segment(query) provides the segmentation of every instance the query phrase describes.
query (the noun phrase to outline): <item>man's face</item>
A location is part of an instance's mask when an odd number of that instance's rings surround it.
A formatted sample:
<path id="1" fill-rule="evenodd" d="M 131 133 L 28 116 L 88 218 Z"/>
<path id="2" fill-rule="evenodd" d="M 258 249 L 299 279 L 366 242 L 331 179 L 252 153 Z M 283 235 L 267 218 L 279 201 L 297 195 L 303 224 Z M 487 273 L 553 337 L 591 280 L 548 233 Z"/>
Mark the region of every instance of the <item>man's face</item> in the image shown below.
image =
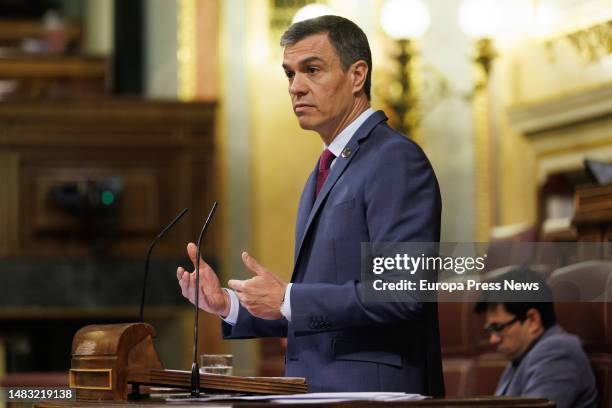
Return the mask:
<path id="1" fill-rule="evenodd" d="M 499 304 L 493 309 L 487 310 L 485 316 L 486 320 L 485 327 L 499 327 L 510 322 L 503 329 L 496 331 L 491 331 L 489 335 L 489 340 L 490 344 L 495 345 L 498 351 L 508 359 L 513 360 L 519 358 L 527 349 L 533 339 L 535 339 L 533 323 L 529 317 L 523 322 L 517 319 L 513 323 L 512 321 L 517 317 L 507 312 L 503 304 Z"/>
<path id="2" fill-rule="evenodd" d="M 294 44 L 285 46 L 284 52 L 283 67 L 289 81 L 289 93 L 291 97 L 294 112 L 298 118 L 300 126 L 304 129 L 316 131 L 324 137 L 329 137 L 336 131 L 339 124 L 342 120 L 351 110 L 355 98 L 352 84 L 350 67 L 345 73 L 342 69 L 340 60 L 326 33 L 309 36 Z"/>

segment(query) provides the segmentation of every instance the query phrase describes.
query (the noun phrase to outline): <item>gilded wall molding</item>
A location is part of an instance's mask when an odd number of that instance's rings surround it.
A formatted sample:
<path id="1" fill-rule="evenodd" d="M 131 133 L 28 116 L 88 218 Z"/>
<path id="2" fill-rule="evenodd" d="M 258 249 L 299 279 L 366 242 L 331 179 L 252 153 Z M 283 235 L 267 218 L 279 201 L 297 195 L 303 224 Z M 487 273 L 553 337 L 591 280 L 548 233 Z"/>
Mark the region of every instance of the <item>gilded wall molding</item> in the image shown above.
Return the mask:
<path id="1" fill-rule="evenodd" d="M 527 137 L 535 155 L 537 180 L 538 184 L 542 184 L 549 174 L 560 173 L 582 169 L 584 159 L 588 157 L 606 161 L 612 160 L 612 83 L 597 87 L 575 92 L 562 96 L 513 106 L 509 110 L 509 118 L 514 129 Z"/>
<path id="2" fill-rule="evenodd" d="M 569 44 L 578 55 L 583 63 L 587 64 L 596 62 L 603 58 L 612 54 L 612 19 L 590 27 L 567 33 L 560 36 L 549 39 L 544 42 L 544 47 L 548 50 L 550 59 L 554 60 L 552 49 L 558 44 L 564 42 Z"/>
<path id="3" fill-rule="evenodd" d="M 579 90 L 552 98 L 518 104 L 510 107 L 508 111 L 511 124 L 516 131 L 527 135 L 545 131 L 552 128 L 567 126 L 577 123 L 612 114 L 612 82 L 595 87 Z"/>

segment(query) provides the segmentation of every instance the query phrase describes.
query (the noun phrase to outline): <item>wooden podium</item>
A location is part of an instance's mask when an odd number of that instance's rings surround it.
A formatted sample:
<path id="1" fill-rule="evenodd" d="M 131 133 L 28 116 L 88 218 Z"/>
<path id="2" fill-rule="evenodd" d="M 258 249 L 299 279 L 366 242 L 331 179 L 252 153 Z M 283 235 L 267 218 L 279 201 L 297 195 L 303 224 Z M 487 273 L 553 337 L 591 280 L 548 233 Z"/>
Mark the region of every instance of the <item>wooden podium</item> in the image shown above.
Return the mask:
<path id="1" fill-rule="evenodd" d="M 69 386 L 75 389 L 77 400 L 98 401 L 126 401 L 130 397 L 138 398 L 139 385 L 150 385 L 183 389 L 190 389 L 191 372 L 185 371 L 164 369 L 152 341 L 156 334 L 152 326 L 145 323 L 124 323 L 122 324 L 92 325 L 84 327 L 77 332 L 73 338 L 71 366 L 69 373 Z M 307 386 L 304 378 L 243 377 L 211 374 L 200 374 L 200 386 L 203 391 L 226 392 L 233 392 L 251 394 L 294 394 L 307 392 Z"/>

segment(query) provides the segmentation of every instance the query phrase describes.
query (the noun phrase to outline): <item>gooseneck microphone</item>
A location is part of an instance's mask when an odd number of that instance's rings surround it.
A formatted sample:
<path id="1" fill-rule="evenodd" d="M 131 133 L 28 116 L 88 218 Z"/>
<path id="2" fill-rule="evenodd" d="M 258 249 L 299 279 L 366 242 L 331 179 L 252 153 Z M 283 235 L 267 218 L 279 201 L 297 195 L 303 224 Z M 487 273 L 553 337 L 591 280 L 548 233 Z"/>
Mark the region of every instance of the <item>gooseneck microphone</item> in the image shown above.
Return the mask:
<path id="1" fill-rule="evenodd" d="M 215 201 L 200 232 L 197 241 L 197 245 L 195 269 L 196 279 L 195 300 L 194 304 L 195 310 L 194 335 L 194 339 L 193 358 L 191 376 L 191 397 L 200 397 L 200 382 L 199 369 L 197 359 L 198 340 L 199 332 L 199 327 L 198 323 L 199 319 L 199 297 L 200 287 L 199 283 L 200 247 L 202 238 L 216 210 L 218 203 Z"/>
<path id="2" fill-rule="evenodd" d="M 188 208 L 184 208 L 161 232 L 157 235 L 149 247 L 146 259 L 144 273 L 142 289 L 141 303 L 140 305 L 139 322 L 144 322 L 143 318 L 143 314 L 145 301 L 146 285 L 148 276 L 149 266 L 151 254 L 154 247 L 157 243 L 165 234 L 169 230 L 179 221 L 188 210 Z"/>

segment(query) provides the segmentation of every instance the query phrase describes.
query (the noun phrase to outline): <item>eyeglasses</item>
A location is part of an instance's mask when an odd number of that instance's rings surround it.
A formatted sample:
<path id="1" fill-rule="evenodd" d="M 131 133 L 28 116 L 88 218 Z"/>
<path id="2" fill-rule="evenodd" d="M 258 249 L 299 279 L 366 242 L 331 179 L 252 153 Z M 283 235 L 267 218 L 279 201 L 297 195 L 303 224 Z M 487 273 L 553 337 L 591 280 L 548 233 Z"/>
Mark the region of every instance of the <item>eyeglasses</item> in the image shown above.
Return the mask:
<path id="1" fill-rule="evenodd" d="M 485 327 L 484 329 L 487 334 L 487 335 L 498 334 L 498 335 L 506 328 L 510 326 L 520 320 L 517 316 L 511 320 L 507 322 L 503 323 L 492 323 Z"/>

